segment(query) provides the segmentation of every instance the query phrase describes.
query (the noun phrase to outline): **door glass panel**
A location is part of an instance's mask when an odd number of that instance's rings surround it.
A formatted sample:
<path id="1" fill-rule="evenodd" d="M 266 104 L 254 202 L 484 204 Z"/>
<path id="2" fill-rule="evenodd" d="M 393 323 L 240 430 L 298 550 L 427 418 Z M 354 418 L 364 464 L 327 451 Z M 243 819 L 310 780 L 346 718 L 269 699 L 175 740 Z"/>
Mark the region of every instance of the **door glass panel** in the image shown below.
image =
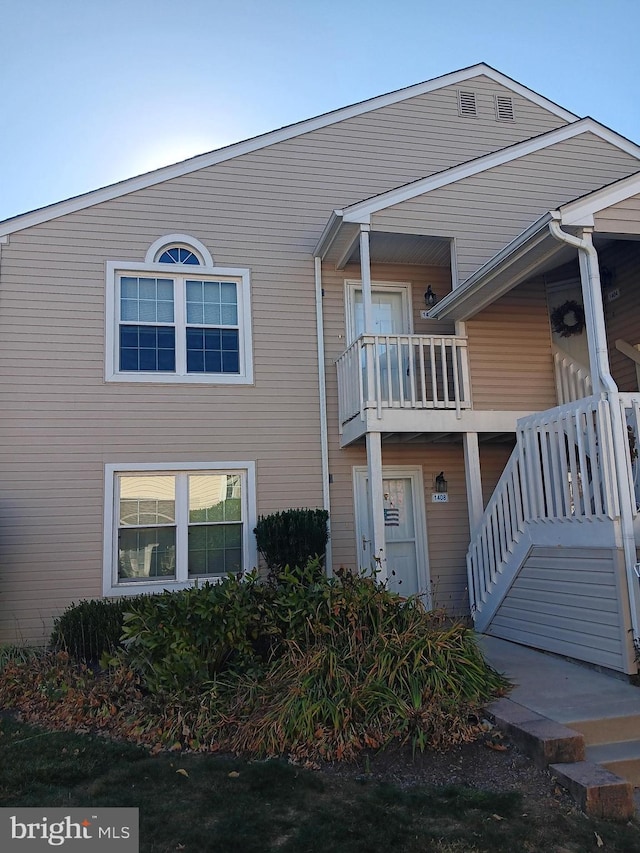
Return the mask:
<path id="1" fill-rule="evenodd" d="M 373 334 L 399 334 L 408 332 L 404 317 L 404 290 L 390 291 L 373 289 L 372 294 L 372 300 L 374 327 Z M 364 332 L 364 311 L 362 290 L 357 288 L 354 292 L 354 312 L 355 331 L 354 339 Z"/>

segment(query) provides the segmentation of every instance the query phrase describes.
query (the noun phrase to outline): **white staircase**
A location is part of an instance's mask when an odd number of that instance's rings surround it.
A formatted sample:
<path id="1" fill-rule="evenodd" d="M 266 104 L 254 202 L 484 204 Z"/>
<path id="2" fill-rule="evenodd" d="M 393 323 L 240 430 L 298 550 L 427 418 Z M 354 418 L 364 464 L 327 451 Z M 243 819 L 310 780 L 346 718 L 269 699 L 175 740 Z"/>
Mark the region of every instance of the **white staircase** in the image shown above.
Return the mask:
<path id="1" fill-rule="evenodd" d="M 476 630 L 498 637 L 626 673 L 637 671 L 630 637 L 638 638 L 640 583 L 635 570 L 634 526 L 640 534 L 640 486 L 636 481 L 637 461 L 632 460 L 629 425 L 635 436 L 640 435 L 640 395 L 610 394 L 587 397 L 518 421 L 516 446 L 472 538 L 467 556 L 469 596 Z"/>

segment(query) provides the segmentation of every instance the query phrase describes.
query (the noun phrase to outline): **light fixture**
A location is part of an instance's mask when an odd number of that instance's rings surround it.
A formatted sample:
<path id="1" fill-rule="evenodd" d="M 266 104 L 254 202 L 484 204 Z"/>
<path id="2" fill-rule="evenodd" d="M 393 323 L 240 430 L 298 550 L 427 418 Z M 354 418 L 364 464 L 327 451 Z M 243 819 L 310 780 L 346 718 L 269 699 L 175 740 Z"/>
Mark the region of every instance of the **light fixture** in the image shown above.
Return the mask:
<path id="1" fill-rule="evenodd" d="M 605 266 L 600 268 L 600 279 L 603 289 L 607 289 L 611 287 L 614 282 L 614 271 Z"/>
<path id="2" fill-rule="evenodd" d="M 424 296 L 425 300 L 425 304 L 430 308 L 436 304 L 437 300 L 437 295 L 429 284 Z"/>
<path id="3" fill-rule="evenodd" d="M 435 477 L 434 484 L 434 491 L 437 493 L 448 493 L 448 483 L 444 475 L 443 470 Z"/>

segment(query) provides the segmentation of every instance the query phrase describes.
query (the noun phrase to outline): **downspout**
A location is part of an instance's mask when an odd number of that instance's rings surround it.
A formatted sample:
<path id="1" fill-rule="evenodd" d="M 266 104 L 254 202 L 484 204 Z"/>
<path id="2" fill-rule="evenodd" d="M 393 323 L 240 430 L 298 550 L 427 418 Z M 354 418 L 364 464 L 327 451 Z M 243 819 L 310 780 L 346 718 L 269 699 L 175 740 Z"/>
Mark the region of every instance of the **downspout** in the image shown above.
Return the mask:
<path id="1" fill-rule="evenodd" d="M 322 275 L 322 262 L 321 257 L 314 257 L 315 273 L 316 323 L 318 363 L 319 399 L 320 429 L 321 461 L 323 504 L 324 509 L 330 513 L 330 492 L 328 446 L 328 433 L 325 360 L 324 337 Z M 328 528 L 329 536 L 325 559 L 325 570 L 328 575 L 332 576 L 331 518 L 329 513 Z"/>
<path id="2" fill-rule="evenodd" d="M 592 241 L 591 229 L 583 231 L 583 237 L 579 238 L 564 231 L 560 228 L 561 214 L 557 211 L 552 211 L 552 219 L 549 223 L 550 232 L 554 238 L 578 249 L 584 302 L 590 331 L 593 335 L 593 353 L 592 378 L 597 380 L 594 384 L 594 393 L 602 392 L 613 395 L 610 406 L 616 475 L 620 505 L 620 514 L 622 542 L 625 560 L 632 628 L 634 641 L 640 638 L 638 611 L 638 578 L 635 572 L 636 556 L 636 546 L 629 489 L 624 487 L 628 480 L 627 458 L 628 452 L 626 423 L 624 423 L 618 396 L 618 388 L 610 373 L 599 268 L 598 255 Z"/>

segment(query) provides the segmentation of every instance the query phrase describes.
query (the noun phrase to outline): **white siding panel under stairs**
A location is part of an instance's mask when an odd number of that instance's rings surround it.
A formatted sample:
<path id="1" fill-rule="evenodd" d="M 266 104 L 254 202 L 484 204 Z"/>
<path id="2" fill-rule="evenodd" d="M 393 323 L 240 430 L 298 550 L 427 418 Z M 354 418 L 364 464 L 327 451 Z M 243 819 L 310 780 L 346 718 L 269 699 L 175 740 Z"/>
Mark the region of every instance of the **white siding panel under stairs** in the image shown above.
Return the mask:
<path id="1" fill-rule="evenodd" d="M 533 546 L 487 630 L 489 634 L 624 672 L 624 639 L 621 628 L 617 562 L 615 548 L 583 548 L 579 547 L 547 548 Z"/>
<path id="2" fill-rule="evenodd" d="M 624 597 L 620 589 L 624 583 L 624 567 L 621 563 L 616 523 L 620 513 L 613 454 L 611 411 L 609 401 L 594 396 L 522 419 L 518 424 L 517 444 L 471 542 L 467 558 L 471 606 L 477 630 L 533 646 L 562 653 L 620 670 L 625 668 Z"/>

